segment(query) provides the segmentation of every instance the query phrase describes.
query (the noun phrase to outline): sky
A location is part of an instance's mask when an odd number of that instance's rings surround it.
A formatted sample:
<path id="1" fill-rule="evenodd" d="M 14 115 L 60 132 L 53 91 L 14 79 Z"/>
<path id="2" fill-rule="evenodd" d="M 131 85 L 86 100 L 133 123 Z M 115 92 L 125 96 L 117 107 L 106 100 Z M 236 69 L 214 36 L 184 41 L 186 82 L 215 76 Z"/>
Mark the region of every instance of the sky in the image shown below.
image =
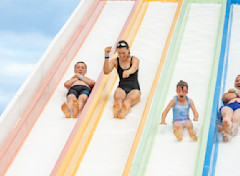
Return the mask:
<path id="1" fill-rule="evenodd" d="M 62 27 L 69 18 L 81 0 L 5 0 L 0 0 L 0 116 L 23 83 L 31 73 L 42 56 L 56 35 L 61 29 Z"/>

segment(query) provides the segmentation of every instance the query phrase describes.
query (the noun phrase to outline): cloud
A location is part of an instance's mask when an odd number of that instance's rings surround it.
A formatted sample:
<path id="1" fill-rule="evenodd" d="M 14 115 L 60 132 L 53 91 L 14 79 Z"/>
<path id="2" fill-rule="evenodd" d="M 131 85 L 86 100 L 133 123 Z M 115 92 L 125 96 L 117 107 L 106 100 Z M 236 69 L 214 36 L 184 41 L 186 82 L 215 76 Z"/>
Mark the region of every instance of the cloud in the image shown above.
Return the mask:
<path id="1" fill-rule="evenodd" d="M 35 67 L 36 63 L 41 57 L 44 53 L 50 43 L 52 39 L 48 37 L 38 33 L 21 34 L 17 33 L 11 32 L 0 31 L 0 61 L 1 65 L 0 74 L 0 91 L 1 95 L 0 102 L 0 112 L 2 112 L 5 107 L 23 83 L 26 78 L 28 77 Z"/>

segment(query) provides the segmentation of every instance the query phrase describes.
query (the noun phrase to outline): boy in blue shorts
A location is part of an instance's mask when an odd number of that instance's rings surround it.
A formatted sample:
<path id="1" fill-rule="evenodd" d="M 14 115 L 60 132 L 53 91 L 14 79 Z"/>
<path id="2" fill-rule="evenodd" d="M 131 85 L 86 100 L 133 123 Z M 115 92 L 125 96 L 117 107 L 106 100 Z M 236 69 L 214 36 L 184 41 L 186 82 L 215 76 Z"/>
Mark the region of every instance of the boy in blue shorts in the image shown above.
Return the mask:
<path id="1" fill-rule="evenodd" d="M 85 76 L 85 75 L 87 72 L 87 65 L 83 62 L 77 62 L 74 67 L 74 76 L 69 80 L 68 80 L 64 83 L 64 87 L 68 89 L 67 98 L 67 102 L 69 103 L 64 102 L 61 107 L 62 110 L 66 117 L 66 118 L 70 118 L 71 117 L 71 113 L 74 118 L 76 118 L 79 112 L 81 112 L 86 102 L 91 91 L 95 83 L 96 82 L 92 80 Z"/>
<path id="2" fill-rule="evenodd" d="M 226 143 L 229 140 L 228 135 L 232 136 L 236 136 L 238 132 L 238 128 L 240 120 L 240 79 L 240 75 L 238 75 L 235 80 L 234 88 L 229 89 L 228 92 L 223 95 L 222 99 L 224 106 L 221 107 L 219 111 L 220 111 L 222 119 L 222 126 L 218 125 L 218 131 L 223 135 L 223 139 Z"/>
<path id="3" fill-rule="evenodd" d="M 195 141 L 197 141 L 197 137 L 195 132 L 193 129 L 193 125 L 189 117 L 189 108 L 191 108 L 193 112 L 194 116 L 194 121 L 198 121 L 198 113 L 193 102 L 193 100 L 187 97 L 188 89 L 188 84 L 185 82 L 181 80 L 177 85 L 177 87 L 176 91 L 177 95 L 171 100 L 162 114 L 162 119 L 160 123 L 160 124 L 164 124 L 166 125 L 165 119 L 166 119 L 167 114 L 172 107 L 173 109 L 173 121 L 174 135 L 177 137 L 178 141 L 182 141 L 183 137 L 183 131 L 186 127 L 191 138 Z"/>

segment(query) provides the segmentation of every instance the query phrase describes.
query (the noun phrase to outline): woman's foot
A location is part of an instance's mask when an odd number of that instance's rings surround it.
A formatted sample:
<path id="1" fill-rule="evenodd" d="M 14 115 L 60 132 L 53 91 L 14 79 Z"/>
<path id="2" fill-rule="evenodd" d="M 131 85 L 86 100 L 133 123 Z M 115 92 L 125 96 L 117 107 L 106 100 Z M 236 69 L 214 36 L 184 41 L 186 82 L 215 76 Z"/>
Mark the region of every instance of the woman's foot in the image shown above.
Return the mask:
<path id="1" fill-rule="evenodd" d="M 113 105 L 113 112 L 114 118 L 118 118 L 119 113 L 120 109 L 120 105 L 117 103 Z"/>
<path id="2" fill-rule="evenodd" d="M 122 105 L 122 110 L 120 114 L 119 115 L 119 119 L 121 119 L 125 118 L 125 117 L 129 111 L 129 110 L 125 104 Z"/>

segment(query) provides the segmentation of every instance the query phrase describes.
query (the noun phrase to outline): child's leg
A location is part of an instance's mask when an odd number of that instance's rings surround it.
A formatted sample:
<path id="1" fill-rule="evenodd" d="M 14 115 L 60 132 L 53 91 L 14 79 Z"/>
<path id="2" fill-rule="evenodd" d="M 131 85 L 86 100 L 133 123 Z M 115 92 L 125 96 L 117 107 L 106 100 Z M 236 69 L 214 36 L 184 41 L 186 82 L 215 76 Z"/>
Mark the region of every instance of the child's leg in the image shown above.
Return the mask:
<path id="1" fill-rule="evenodd" d="M 193 125 L 191 121 L 189 120 L 188 120 L 184 123 L 184 127 L 187 128 L 189 134 L 191 138 L 195 141 L 197 141 L 197 137 L 195 131 L 193 129 Z"/>
<path id="2" fill-rule="evenodd" d="M 174 131 L 173 131 L 175 136 L 177 137 L 178 141 L 181 141 L 183 138 L 183 126 L 180 122 L 176 121 L 174 122 L 173 123 Z"/>

